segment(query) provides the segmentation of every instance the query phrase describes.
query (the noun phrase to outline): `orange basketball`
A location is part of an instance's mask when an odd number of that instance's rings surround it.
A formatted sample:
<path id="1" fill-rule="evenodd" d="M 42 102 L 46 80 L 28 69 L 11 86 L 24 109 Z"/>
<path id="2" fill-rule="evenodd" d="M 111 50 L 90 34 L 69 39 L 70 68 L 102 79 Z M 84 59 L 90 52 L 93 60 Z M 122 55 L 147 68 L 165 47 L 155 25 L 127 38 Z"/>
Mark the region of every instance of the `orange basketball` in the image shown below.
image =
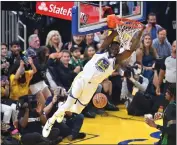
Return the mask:
<path id="1" fill-rule="evenodd" d="M 92 100 L 95 107 L 98 108 L 104 108 L 107 104 L 108 100 L 107 102 L 107 98 L 104 94 L 100 93 L 97 93 L 93 98 Z"/>

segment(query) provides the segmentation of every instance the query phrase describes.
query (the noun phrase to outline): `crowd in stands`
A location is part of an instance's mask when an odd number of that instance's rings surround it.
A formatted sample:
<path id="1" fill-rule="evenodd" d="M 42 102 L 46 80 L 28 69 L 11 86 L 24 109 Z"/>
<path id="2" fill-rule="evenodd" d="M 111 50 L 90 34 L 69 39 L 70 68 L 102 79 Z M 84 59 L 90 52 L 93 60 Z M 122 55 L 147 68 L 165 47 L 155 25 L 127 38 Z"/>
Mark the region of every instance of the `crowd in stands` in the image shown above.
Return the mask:
<path id="1" fill-rule="evenodd" d="M 155 114 L 158 110 L 160 106 L 166 107 L 167 103 L 165 99 L 166 88 L 171 84 L 176 83 L 176 40 L 171 45 L 168 41 L 166 29 L 157 24 L 155 13 L 149 13 L 146 28 L 142 38 L 141 43 L 131 57 L 110 76 L 99 85 L 95 93 L 102 93 L 106 95 L 108 100 L 106 107 L 102 109 L 98 109 L 94 107 L 91 100 L 87 107 L 83 110 L 82 114 L 76 114 L 71 111 L 66 112 L 64 121 L 61 124 L 56 122 L 48 138 L 46 139 L 42 137 L 42 127 L 48 118 L 52 116 L 57 109 L 66 100 L 69 90 L 76 75 L 80 73 L 87 62 L 92 58 L 94 54 L 98 52 L 104 40 L 109 34 L 109 29 L 102 32 L 72 36 L 72 40 L 63 45 L 61 34 L 56 30 L 51 30 L 46 37 L 46 43 L 41 45 L 40 40 L 37 34 L 30 34 L 28 41 L 28 47 L 25 52 L 18 41 L 13 41 L 9 47 L 5 43 L 1 43 L 1 115 L 2 120 L 1 129 L 3 135 L 20 133 L 23 145 L 56 144 L 66 137 L 71 141 L 79 138 L 83 138 L 87 135 L 80 131 L 85 117 L 95 118 L 97 114 L 101 114 L 105 111 L 119 111 L 118 104 L 126 104 L 128 114 L 132 115 L 141 116 L 148 113 Z"/>

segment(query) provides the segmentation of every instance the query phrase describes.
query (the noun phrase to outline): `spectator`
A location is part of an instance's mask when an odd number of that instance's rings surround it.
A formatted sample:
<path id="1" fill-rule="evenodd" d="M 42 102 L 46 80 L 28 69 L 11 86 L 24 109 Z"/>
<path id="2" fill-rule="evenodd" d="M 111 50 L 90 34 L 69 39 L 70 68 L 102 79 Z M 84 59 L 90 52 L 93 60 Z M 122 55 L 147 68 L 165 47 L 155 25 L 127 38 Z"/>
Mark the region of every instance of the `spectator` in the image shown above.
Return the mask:
<path id="1" fill-rule="evenodd" d="M 84 50 L 85 52 L 86 45 L 84 41 L 84 36 L 80 35 L 75 35 L 71 37 L 73 38 L 72 39 L 71 42 L 69 42 L 64 45 L 64 49 L 71 51 L 70 50 L 73 45 L 78 45 L 78 47 L 81 47 L 81 54 L 84 54 Z"/>
<path id="2" fill-rule="evenodd" d="M 60 123 L 56 122 L 55 123 L 53 127 L 58 128 L 61 130 L 60 134 L 63 138 L 67 136 L 67 138 L 71 141 L 77 139 L 82 139 L 87 135 L 84 133 L 80 133 L 80 129 L 81 129 L 83 123 L 84 117 L 82 114 L 76 114 L 69 111 L 67 112 L 66 112 L 64 121 Z M 51 101 L 48 101 L 46 105 L 47 105 L 44 109 L 45 112 L 49 119 L 53 114 L 58 109 L 59 105 L 58 104 L 62 105 L 62 102 L 60 102 L 58 97 L 57 96 L 58 93 L 55 93 L 54 91 L 54 96 Z"/>
<path id="3" fill-rule="evenodd" d="M 115 106 L 112 102 L 112 83 L 108 78 L 104 80 L 101 84 L 103 89 L 102 88 L 102 93 L 105 94 L 108 100 L 108 102 L 105 108 L 106 110 L 113 111 L 118 111 L 119 109 L 119 108 Z"/>
<path id="4" fill-rule="evenodd" d="M 70 52 L 67 50 L 62 50 L 62 55 L 59 61 L 59 59 L 54 59 L 50 58 L 48 62 L 48 64 L 49 68 L 52 67 L 56 69 L 49 69 L 51 71 L 50 73 L 55 75 L 51 75 L 54 77 L 53 79 L 57 85 L 63 87 L 68 91 L 71 86 L 72 82 L 77 74 L 78 73 L 80 72 L 80 68 L 76 67 L 74 70 L 74 68 L 70 63 L 69 65 L 70 57 Z"/>
<path id="5" fill-rule="evenodd" d="M 3 43 L 1 45 L 1 75 L 6 75 L 7 77 L 8 73 L 10 64 L 9 64 L 7 56 L 7 44 Z"/>
<path id="6" fill-rule="evenodd" d="M 36 50 L 39 49 L 40 45 L 40 40 L 37 34 L 34 34 L 30 35 L 28 39 L 29 47 L 26 52 L 26 53 L 28 57 L 32 57 L 34 59 L 35 58 L 37 54 Z"/>
<path id="7" fill-rule="evenodd" d="M 83 65 L 84 67 L 86 63 L 93 57 L 96 52 L 95 48 L 93 46 L 89 46 L 87 47 L 86 48 L 84 54 L 84 58 Z"/>
<path id="8" fill-rule="evenodd" d="M 94 40 L 94 33 L 89 33 L 91 34 L 87 34 L 85 38 L 85 42 L 87 47 L 89 46 L 93 46 L 96 50 L 97 52 L 98 48 L 99 50 L 100 44 Z"/>
<path id="9" fill-rule="evenodd" d="M 152 38 L 153 41 L 156 37 L 157 39 L 157 34 L 158 30 L 162 27 L 161 26 L 157 24 L 156 18 L 156 14 L 154 13 L 149 13 L 148 16 L 148 21 L 147 19 L 148 24 L 146 26 L 146 30 L 145 31 L 146 33 L 150 33 Z"/>
<path id="10" fill-rule="evenodd" d="M 37 73 L 34 74 L 32 79 L 30 83 L 30 90 L 33 95 L 36 95 L 42 105 L 46 104 L 45 103 L 45 99 L 46 99 L 51 96 L 51 93 L 46 83 L 45 82 L 46 78 L 47 62 L 49 55 L 49 51 L 47 47 L 43 46 L 41 46 L 36 52 L 35 50 L 36 54 L 36 58 L 34 59 L 34 63 L 37 70 Z"/>
<path id="11" fill-rule="evenodd" d="M 153 73 L 153 65 L 155 60 L 158 56 L 156 51 L 157 50 L 152 47 L 152 40 L 150 34 L 145 34 L 143 37 L 141 47 L 137 49 L 136 54 L 136 61 L 143 65 L 144 73 L 143 71 L 143 76 L 149 79 L 152 79 Z"/>
<path id="12" fill-rule="evenodd" d="M 158 143 L 156 144 L 159 145 L 164 144 L 168 145 L 172 145 L 176 144 L 176 83 L 172 83 L 174 84 L 169 85 L 166 91 L 166 95 L 165 96 L 166 99 L 169 103 L 164 112 L 163 113 L 163 126 L 159 125 L 158 125 L 153 121 L 158 119 L 162 116 L 157 113 L 155 114 L 154 119 L 155 120 L 147 118 L 146 118 L 145 122 L 151 127 L 155 128 L 161 131 L 162 133 L 162 134 Z"/>
<path id="13" fill-rule="evenodd" d="M 53 30 L 49 32 L 46 39 L 46 45 L 49 49 L 49 54 L 59 52 L 61 51 L 63 43 L 62 42 L 61 36 L 59 32 L 55 30 Z"/>
<path id="14" fill-rule="evenodd" d="M 124 99 L 128 101 L 126 103 L 125 101 L 127 108 L 130 102 L 131 103 L 135 98 L 136 97 L 132 97 L 137 93 L 139 89 L 140 92 L 146 92 L 146 90 L 149 84 L 149 80 L 143 76 L 142 75 L 142 69 L 141 65 L 136 62 L 135 65 L 139 67 L 136 69 L 132 69 L 131 67 L 127 67 L 124 72 L 124 79 L 122 85 L 121 95 L 121 99 Z M 137 88 L 135 93 L 135 87 Z M 133 93 L 134 95 L 132 95 Z"/>
<path id="15" fill-rule="evenodd" d="M 80 58 L 81 54 L 80 51 L 80 47 L 79 47 L 76 45 L 72 46 L 72 48 L 70 50 L 72 56 L 69 63 L 74 67 L 74 69 L 77 67 L 79 69 L 81 70 L 79 72 L 83 70 L 83 63 L 81 59 Z"/>
<path id="16" fill-rule="evenodd" d="M 21 52 L 20 43 L 18 41 L 14 41 L 10 44 L 11 47 L 10 51 L 8 53 L 8 59 L 10 64 L 9 73 L 12 73 L 14 69 L 15 69 L 13 65 L 16 64 L 18 64 L 19 66 L 20 62 L 20 50 Z"/>
<path id="17" fill-rule="evenodd" d="M 5 125 L 10 125 L 10 130 L 8 130 L 13 132 L 14 131 L 14 127 L 11 123 L 11 117 L 14 124 L 17 120 L 17 113 L 18 113 L 16 109 L 16 103 L 9 99 L 9 82 L 6 76 L 1 76 L 1 113 L 3 113 L 3 123 L 7 124 Z"/>
<path id="18" fill-rule="evenodd" d="M 42 137 L 42 124 L 43 126 L 46 122 L 47 121 L 46 116 L 42 109 L 42 104 L 38 103 L 34 98 L 32 101 L 34 102 L 24 101 L 24 102 L 21 107 L 20 110 L 18 117 L 19 119 L 19 130 L 21 134 L 21 142 L 25 145 L 57 145 L 58 142 L 62 140 L 58 138 L 59 134 L 59 130 L 54 128 L 52 130 L 48 138 L 46 138 L 46 139 Z M 29 104 L 33 103 L 33 105 L 33 106 Z M 23 98 L 22 98 L 20 99 L 25 99 Z M 38 105 L 34 105 L 34 104 L 36 104 Z M 28 95 L 27 97 L 29 97 Z"/>
<path id="19" fill-rule="evenodd" d="M 162 66 L 161 67 L 159 75 L 159 79 L 155 79 L 159 82 L 155 83 L 157 84 L 156 92 L 159 96 L 162 92 L 163 94 L 167 91 L 166 90 L 165 88 L 167 88 L 169 84 L 174 83 L 176 83 L 176 39 L 172 44 L 172 49 L 171 56 L 167 57 L 164 62 Z M 160 88 L 162 84 L 164 79 L 165 79 L 166 83 L 165 84 L 166 86 L 165 87 L 163 93 L 160 89 Z M 157 77 L 157 73 L 156 72 L 155 77 Z"/>
<path id="20" fill-rule="evenodd" d="M 165 58 L 171 55 L 171 45 L 168 41 L 166 35 L 167 37 L 167 31 L 165 29 L 161 28 L 158 30 L 158 36 L 157 38 L 153 40 L 153 47 L 156 48 L 157 52 L 160 57 Z"/>
<path id="21" fill-rule="evenodd" d="M 3 118 L 2 116 L 3 120 L 3 123 L 8 124 L 10 124 L 10 120 L 12 115 L 12 109 L 8 104 L 7 106 L 4 102 L 5 99 L 9 97 L 9 83 L 6 76 L 1 76 L 1 113 L 3 113 Z"/>
<path id="22" fill-rule="evenodd" d="M 30 59 L 28 60 L 30 65 L 32 69 L 33 70 L 25 71 L 24 65 L 25 65 L 23 61 L 21 59 L 20 65 L 15 75 L 13 74 L 11 74 L 10 79 L 10 90 L 11 90 L 10 94 L 10 98 L 13 100 L 19 100 L 19 98 L 25 95 L 28 95 L 29 93 L 29 85 L 31 80 L 33 76 L 36 72 L 36 67 L 34 66 L 32 58 L 28 58 Z"/>

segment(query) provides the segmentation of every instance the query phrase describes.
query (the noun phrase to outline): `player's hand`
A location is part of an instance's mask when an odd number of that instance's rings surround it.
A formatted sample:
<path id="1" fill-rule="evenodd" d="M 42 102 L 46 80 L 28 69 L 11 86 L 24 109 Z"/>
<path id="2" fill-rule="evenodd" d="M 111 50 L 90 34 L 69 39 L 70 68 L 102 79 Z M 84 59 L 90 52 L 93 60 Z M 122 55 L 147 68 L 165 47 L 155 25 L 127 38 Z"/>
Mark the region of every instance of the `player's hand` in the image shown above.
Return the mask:
<path id="1" fill-rule="evenodd" d="M 81 67 L 79 66 L 77 66 L 74 70 L 75 73 L 79 73 L 81 71 Z"/>
<path id="2" fill-rule="evenodd" d="M 158 120 L 162 118 L 163 114 L 164 113 L 157 112 L 156 114 L 155 112 L 154 119 L 154 120 Z"/>
<path id="3" fill-rule="evenodd" d="M 156 128 L 157 126 L 154 121 L 153 119 L 146 118 L 145 121 L 150 127 L 152 127 Z"/>
<path id="4" fill-rule="evenodd" d="M 30 57 L 28 57 L 28 61 L 31 66 L 33 63 L 33 59 Z"/>
<path id="5" fill-rule="evenodd" d="M 69 116 L 72 116 L 72 112 L 68 111 L 66 111 L 65 114 Z"/>

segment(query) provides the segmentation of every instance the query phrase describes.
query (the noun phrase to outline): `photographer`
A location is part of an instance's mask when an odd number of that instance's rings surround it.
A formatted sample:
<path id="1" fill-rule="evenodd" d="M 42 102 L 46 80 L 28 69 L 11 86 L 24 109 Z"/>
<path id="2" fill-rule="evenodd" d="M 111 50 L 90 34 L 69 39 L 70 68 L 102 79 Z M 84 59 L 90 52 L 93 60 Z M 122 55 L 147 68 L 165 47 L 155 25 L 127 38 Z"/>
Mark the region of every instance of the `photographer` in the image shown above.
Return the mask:
<path id="1" fill-rule="evenodd" d="M 60 123 L 56 122 L 55 123 L 53 127 L 58 128 L 59 128 L 61 133 L 60 134 L 63 138 L 67 137 L 70 141 L 77 139 L 80 139 L 85 138 L 86 134 L 84 133 L 79 133 L 79 132 L 81 128 L 83 123 L 84 117 L 82 114 L 75 114 L 69 111 L 67 111 L 65 115 L 65 117 L 64 121 Z M 54 98 L 53 96 L 52 100 L 46 102 L 46 106 L 47 105 L 44 109 L 44 111 L 46 114 L 49 119 L 58 108 L 61 104 L 62 105 L 64 100 L 66 100 L 66 97 L 61 97 L 61 91 L 59 90 L 55 90 L 54 93 Z"/>
<path id="2" fill-rule="evenodd" d="M 47 139 L 42 137 L 42 125 L 44 125 L 46 123 L 47 119 L 42 109 L 42 105 L 36 100 L 36 96 L 30 96 L 26 95 L 28 96 L 21 97 L 19 101 L 18 108 L 19 106 L 19 113 L 18 117 L 19 121 L 19 130 L 21 134 L 22 135 L 21 140 L 24 145 L 58 145 L 56 144 L 62 140 L 59 137 L 58 139 L 59 134 L 59 130 L 54 128 Z"/>
<path id="3" fill-rule="evenodd" d="M 125 99 L 125 104 L 128 110 L 128 114 L 131 115 L 143 115 L 147 112 L 151 111 L 151 98 L 148 97 L 151 97 L 149 93 L 148 92 L 148 88 L 150 85 L 149 80 L 141 75 L 142 69 L 141 65 L 135 63 L 135 65 L 131 67 L 127 67 L 124 73 L 124 80 L 122 86 L 122 88 L 121 97 Z"/>
<path id="4" fill-rule="evenodd" d="M 127 100 L 128 98 L 130 102 L 133 98 L 132 93 L 135 94 L 138 90 L 142 92 L 145 92 L 149 83 L 149 80 L 141 75 L 142 71 L 142 68 L 140 64 L 136 63 L 135 62 L 134 66 L 130 66 L 126 67 L 126 69 L 124 71 L 124 76 L 122 84 L 121 97 L 122 99 L 126 99 L 127 96 Z"/>

